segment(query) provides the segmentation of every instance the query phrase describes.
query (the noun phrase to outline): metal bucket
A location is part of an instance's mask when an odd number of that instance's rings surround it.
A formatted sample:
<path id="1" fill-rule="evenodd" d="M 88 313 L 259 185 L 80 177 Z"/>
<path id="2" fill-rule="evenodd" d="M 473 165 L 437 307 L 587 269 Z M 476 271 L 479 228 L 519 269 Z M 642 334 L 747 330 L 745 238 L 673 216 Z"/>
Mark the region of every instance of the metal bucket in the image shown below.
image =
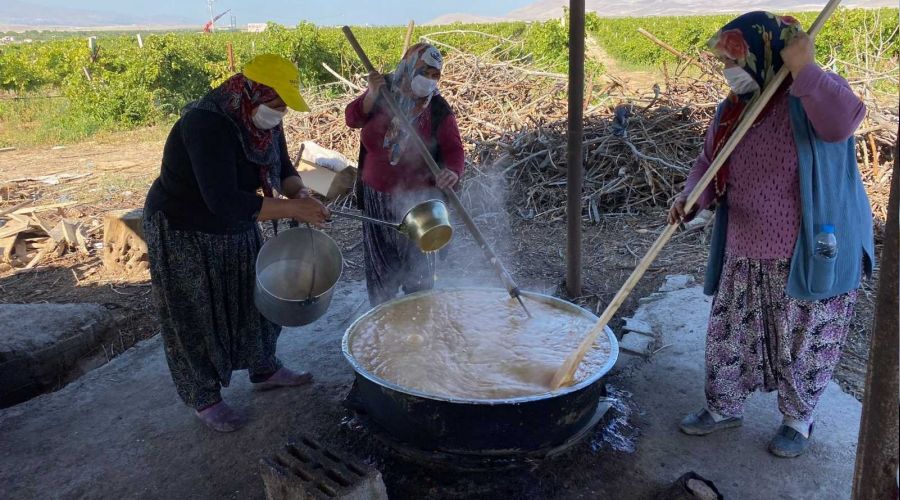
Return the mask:
<path id="1" fill-rule="evenodd" d="M 598 409 L 605 390 L 602 379 L 615 363 L 618 356 L 618 341 L 608 326 L 604 332 L 611 347 L 610 354 L 604 365 L 585 379 L 554 392 L 504 399 L 462 399 L 439 396 L 404 387 L 379 377 L 370 372 L 356 359 L 350 347 L 359 325 L 383 309 L 425 294 L 439 294 L 453 289 L 439 289 L 410 295 L 380 305 L 356 320 L 346 331 L 342 345 L 343 354 L 355 371 L 356 383 L 352 395 L 353 403 L 381 428 L 399 440 L 419 449 L 466 456 L 512 456 L 545 452 L 570 446 L 585 436 L 598 420 Z M 576 305 L 551 296 L 528 292 L 521 292 L 530 299 L 552 304 L 559 308 L 581 314 L 594 321 L 598 318 Z"/>
<path id="2" fill-rule="evenodd" d="M 256 260 L 256 282 L 254 296 L 256 307 L 264 317 L 279 325 L 292 327 L 305 325 L 314 322 L 325 313 L 330 305 L 334 288 L 342 273 L 342 254 L 335 241 L 323 232 L 315 229 L 298 227 L 283 231 L 263 245 Z"/>

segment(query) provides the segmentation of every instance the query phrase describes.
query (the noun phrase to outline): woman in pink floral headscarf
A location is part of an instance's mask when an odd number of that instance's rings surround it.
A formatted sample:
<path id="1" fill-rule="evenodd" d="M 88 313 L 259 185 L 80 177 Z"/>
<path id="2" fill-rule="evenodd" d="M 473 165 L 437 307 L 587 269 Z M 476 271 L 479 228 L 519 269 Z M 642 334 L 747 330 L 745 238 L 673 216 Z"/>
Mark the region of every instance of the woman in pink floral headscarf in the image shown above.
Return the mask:
<path id="1" fill-rule="evenodd" d="M 742 425 L 744 402 L 755 390 L 777 391 L 783 421 L 768 449 L 779 457 L 796 457 L 806 451 L 813 426 L 814 410 L 840 358 L 842 346 L 848 332 L 862 269 L 872 272 L 871 216 L 855 163 L 853 133 L 865 115 L 864 105 L 839 75 L 824 72 L 815 62 L 813 43 L 794 18 L 753 11 L 728 23 L 708 43 L 724 65 L 724 75 L 732 91 L 719 107 L 707 133 L 703 152 L 695 163 L 682 194 L 677 197 L 669 213 L 670 224 L 694 215 L 684 213 L 685 200 L 736 128 L 746 109 L 769 84 L 784 64 L 791 72 L 697 203 L 700 209 L 716 204 L 717 214 L 706 284 L 706 293 L 715 294 L 707 333 L 705 407 L 681 420 L 681 431 L 695 436 Z M 838 259 L 815 261 L 810 242 L 814 234 L 838 222 Z"/>
<path id="2" fill-rule="evenodd" d="M 455 188 L 464 171 L 465 155 L 455 117 L 449 105 L 441 96 L 438 88 L 443 62 L 440 52 L 431 45 L 420 43 L 410 47 L 393 73 L 384 77 L 377 73 L 369 74 L 368 90 L 348 105 L 345 111 L 347 126 L 361 129 L 359 167 L 361 180 L 358 184 L 357 199 L 366 215 L 377 219 L 398 220 L 416 203 L 443 196 L 439 189 Z M 391 299 L 400 291 L 411 293 L 433 288 L 435 257 L 424 253 L 410 241 L 392 229 L 369 223 L 363 223 L 363 238 L 368 295 L 372 306 Z M 436 180 L 396 119 L 380 98 L 384 92 L 389 92 L 415 128 L 435 159 L 444 169 Z"/>

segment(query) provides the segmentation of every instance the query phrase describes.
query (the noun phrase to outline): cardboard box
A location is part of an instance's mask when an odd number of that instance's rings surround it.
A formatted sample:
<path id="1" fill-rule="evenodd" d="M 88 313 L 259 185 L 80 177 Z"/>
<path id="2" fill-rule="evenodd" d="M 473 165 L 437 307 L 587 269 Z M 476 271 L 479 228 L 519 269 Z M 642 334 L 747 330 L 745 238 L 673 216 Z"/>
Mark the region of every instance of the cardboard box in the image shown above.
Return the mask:
<path id="1" fill-rule="evenodd" d="M 332 200 L 351 191 L 354 185 L 357 175 L 357 167 L 339 153 L 322 147 L 311 141 L 305 141 L 303 145 L 303 151 L 297 169 L 305 185 L 315 192 L 323 196 L 328 200 Z"/>

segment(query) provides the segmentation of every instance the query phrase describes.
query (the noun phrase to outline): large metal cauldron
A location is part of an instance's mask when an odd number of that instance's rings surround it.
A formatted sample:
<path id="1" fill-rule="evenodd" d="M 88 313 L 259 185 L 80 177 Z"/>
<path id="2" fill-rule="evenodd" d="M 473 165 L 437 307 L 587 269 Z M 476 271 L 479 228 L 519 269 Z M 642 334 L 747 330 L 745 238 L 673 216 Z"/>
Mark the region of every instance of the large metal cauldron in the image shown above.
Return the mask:
<path id="1" fill-rule="evenodd" d="M 614 365 L 618 355 L 618 343 L 612 331 L 606 327 L 606 334 L 611 346 L 609 359 L 601 368 L 580 383 L 552 393 L 498 400 L 469 400 L 430 395 L 396 385 L 369 372 L 359 363 L 350 350 L 351 340 L 359 325 L 380 310 L 425 294 L 438 294 L 451 289 L 442 289 L 414 294 L 385 303 L 373 309 L 355 321 L 347 330 L 343 338 L 342 349 L 345 357 L 355 370 L 356 380 L 353 397 L 355 403 L 372 421 L 399 441 L 417 448 L 447 454 L 470 456 L 518 456 L 565 447 L 584 435 L 597 421 L 602 412 L 597 409 L 605 394 L 602 378 Z M 529 299 L 553 304 L 557 307 L 582 314 L 596 321 L 593 314 L 575 305 L 551 296 L 528 292 L 521 292 Z"/>

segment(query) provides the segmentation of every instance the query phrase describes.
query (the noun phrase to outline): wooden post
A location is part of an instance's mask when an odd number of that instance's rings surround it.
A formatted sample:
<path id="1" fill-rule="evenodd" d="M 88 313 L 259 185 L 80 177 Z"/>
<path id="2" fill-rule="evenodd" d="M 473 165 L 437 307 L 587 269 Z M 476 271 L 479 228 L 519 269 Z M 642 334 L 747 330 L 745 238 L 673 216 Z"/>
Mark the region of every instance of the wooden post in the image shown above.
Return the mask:
<path id="1" fill-rule="evenodd" d="M 104 268 L 108 271 L 127 273 L 149 269 L 148 251 L 144 236 L 142 222 L 143 218 L 142 209 L 109 212 L 104 216 L 103 255 Z"/>
<path id="2" fill-rule="evenodd" d="M 235 72 L 235 64 L 233 48 L 233 44 L 230 41 L 226 43 L 226 50 L 229 70 L 232 72 Z"/>
<path id="3" fill-rule="evenodd" d="M 96 62 L 99 56 L 99 47 L 96 36 L 92 36 L 87 38 L 88 46 L 90 54 L 89 54 L 91 62 Z"/>
<path id="4" fill-rule="evenodd" d="M 582 202 L 583 180 L 583 112 L 584 106 L 585 0 L 569 0 L 569 35 L 568 109 L 567 162 L 566 182 L 567 186 L 567 261 L 566 290 L 569 297 L 577 297 L 581 295 L 582 285 Z"/>
<path id="5" fill-rule="evenodd" d="M 415 25 L 414 20 L 410 20 L 408 24 L 404 42 L 403 49 L 401 54 L 401 58 L 405 55 L 410 45 Z"/>
<path id="6" fill-rule="evenodd" d="M 139 32 L 136 36 L 139 48 L 143 48 L 143 42 L 142 37 L 140 33 Z"/>
<path id="7" fill-rule="evenodd" d="M 697 60 L 679 51 L 656 37 L 642 28 L 637 28 L 638 32 L 677 57 L 701 69 L 705 69 L 703 65 Z"/>

